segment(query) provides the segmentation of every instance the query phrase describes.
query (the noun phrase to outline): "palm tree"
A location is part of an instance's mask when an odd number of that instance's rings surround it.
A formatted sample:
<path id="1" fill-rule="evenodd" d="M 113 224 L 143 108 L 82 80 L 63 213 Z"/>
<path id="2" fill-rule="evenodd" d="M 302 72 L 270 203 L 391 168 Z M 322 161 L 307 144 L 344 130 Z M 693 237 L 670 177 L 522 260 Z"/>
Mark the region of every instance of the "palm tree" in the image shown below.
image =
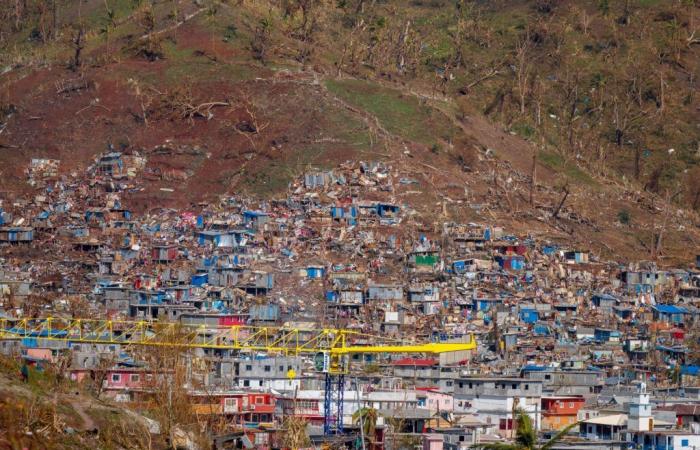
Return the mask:
<path id="1" fill-rule="evenodd" d="M 369 407 L 363 407 L 353 413 L 352 418 L 354 423 L 360 423 L 362 427 L 364 436 L 371 444 L 374 440 L 378 415 L 377 410 Z"/>
<path id="2" fill-rule="evenodd" d="M 307 447 L 312 443 L 307 432 L 307 422 L 303 418 L 291 415 L 286 417 L 282 425 L 281 433 L 282 441 L 284 447 L 294 450 Z"/>
<path id="3" fill-rule="evenodd" d="M 514 443 L 490 443 L 476 444 L 471 448 L 485 450 L 548 450 L 560 441 L 573 428 L 578 425 L 578 421 L 569 425 L 561 430 L 545 443 L 541 445 L 537 446 L 537 432 L 533 424 L 530 416 L 521 409 L 517 409 L 517 422 L 516 437 Z"/>

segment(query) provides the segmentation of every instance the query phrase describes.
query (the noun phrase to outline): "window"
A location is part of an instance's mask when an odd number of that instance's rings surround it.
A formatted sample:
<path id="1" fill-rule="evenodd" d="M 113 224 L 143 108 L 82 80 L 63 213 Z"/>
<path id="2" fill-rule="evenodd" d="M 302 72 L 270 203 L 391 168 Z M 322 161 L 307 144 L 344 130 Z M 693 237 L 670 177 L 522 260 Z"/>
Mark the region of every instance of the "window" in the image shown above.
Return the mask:
<path id="1" fill-rule="evenodd" d="M 524 387 L 525 390 L 529 390 L 529 384 L 525 384 Z"/>
<path id="2" fill-rule="evenodd" d="M 255 403 L 256 405 L 260 405 L 264 404 L 264 397 L 262 396 L 256 396 L 255 399 Z"/>
<path id="3" fill-rule="evenodd" d="M 261 380 L 260 379 L 258 383 L 260 388 L 261 387 L 263 386 L 263 381 Z"/>
<path id="4" fill-rule="evenodd" d="M 243 381 L 243 386 L 245 387 L 249 387 L 250 385 L 250 380 L 246 380 L 248 379 L 244 380 Z"/>
<path id="5" fill-rule="evenodd" d="M 266 372 L 270 372 L 271 370 L 271 366 L 267 365 L 264 366 L 264 371 Z"/>
<path id="6" fill-rule="evenodd" d="M 285 366 L 281 365 L 279 367 L 279 372 L 283 372 L 284 371 L 284 367 Z"/>
<path id="7" fill-rule="evenodd" d="M 297 401 L 297 409 L 300 410 L 317 410 L 317 403 L 313 401 L 310 401 L 305 400 L 301 401 Z"/>
<path id="8" fill-rule="evenodd" d="M 252 371 L 252 365 L 246 365 L 245 368 L 246 371 Z"/>
<path id="9" fill-rule="evenodd" d="M 140 380 L 140 375 L 138 374 L 131 374 L 130 378 L 131 380 L 131 382 L 139 382 Z"/>
<path id="10" fill-rule="evenodd" d="M 470 382 L 468 385 L 469 389 L 472 389 L 473 388 L 473 384 Z M 462 387 L 461 384 L 460 382 L 460 387 Z"/>
<path id="11" fill-rule="evenodd" d="M 517 386 L 514 382 L 512 385 L 512 389 L 516 389 L 517 387 Z"/>
<path id="12" fill-rule="evenodd" d="M 459 388 L 463 388 L 463 384 L 462 382 L 458 382 L 458 386 Z M 470 382 L 470 386 L 471 388 L 471 384 Z"/>
<path id="13" fill-rule="evenodd" d="M 513 428 L 513 419 L 500 419 L 499 422 L 499 429 L 502 430 L 512 430 Z"/>
<path id="14" fill-rule="evenodd" d="M 120 382 L 121 380 L 121 374 L 112 374 L 111 378 L 112 382 Z"/>
<path id="15" fill-rule="evenodd" d="M 447 381 L 446 384 L 447 387 L 451 387 L 453 386 L 453 382 L 451 381 Z"/>
<path id="16" fill-rule="evenodd" d="M 681 442 L 681 446 L 684 447 L 688 447 L 689 445 L 689 439 L 682 439 Z"/>
<path id="17" fill-rule="evenodd" d="M 224 398 L 224 413 L 232 413 L 237 411 L 238 410 L 237 403 L 237 399 L 228 397 L 229 398 Z"/>
<path id="18" fill-rule="evenodd" d="M 569 408 L 572 408 L 573 410 L 574 406 L 574 402 L 570 402 L 569 404 Z"/>

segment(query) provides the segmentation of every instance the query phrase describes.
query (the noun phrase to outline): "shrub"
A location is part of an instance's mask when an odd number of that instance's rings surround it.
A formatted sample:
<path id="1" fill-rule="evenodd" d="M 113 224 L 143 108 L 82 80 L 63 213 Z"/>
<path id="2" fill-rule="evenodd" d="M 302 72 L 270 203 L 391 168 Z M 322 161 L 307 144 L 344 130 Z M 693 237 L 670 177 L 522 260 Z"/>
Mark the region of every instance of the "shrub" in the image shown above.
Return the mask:
<path id="1" fill-rule="evenodd" d="M 629 211 L 623 209 L 623 210 L 619 211 L 617 215 L 618 220 L 621 224 L 625 225 L 629 225 L 631 221 L 631 217 Z"/>

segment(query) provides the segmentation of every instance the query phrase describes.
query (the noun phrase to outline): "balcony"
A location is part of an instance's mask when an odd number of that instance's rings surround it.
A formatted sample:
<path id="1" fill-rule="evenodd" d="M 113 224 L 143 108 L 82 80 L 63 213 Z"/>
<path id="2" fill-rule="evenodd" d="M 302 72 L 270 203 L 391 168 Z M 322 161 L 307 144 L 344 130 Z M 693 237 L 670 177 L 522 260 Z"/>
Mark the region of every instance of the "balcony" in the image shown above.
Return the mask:
<path id="1" fill-rule="evenodd" d="M 276 408 L 275 404 L 251 404 L 253 405 L 248 405 L 248 407 L 244 409 L 246 412 L 265 413 L 274 413 Z"/>

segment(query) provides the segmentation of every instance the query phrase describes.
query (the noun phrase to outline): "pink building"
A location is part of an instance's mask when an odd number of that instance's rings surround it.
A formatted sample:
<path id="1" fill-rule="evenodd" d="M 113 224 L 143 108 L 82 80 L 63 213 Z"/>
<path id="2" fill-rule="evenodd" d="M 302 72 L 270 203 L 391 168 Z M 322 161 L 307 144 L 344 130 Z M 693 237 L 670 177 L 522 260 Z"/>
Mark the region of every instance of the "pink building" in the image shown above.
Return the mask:
<path id="1" fill-rule="evenodd" d="M 432 388 L 416 388 L 419 408 L 427 409 L 433 412 L 443 411 L 448 412 L 454 412 L 454 400 L 453 396 L 439 391 Z"/>
<path id="2" fill-rule="evenodd" d="M 53 362 L 54 360 L 53 350 L 49 348 L 26 348 L 26 355 L 27 359 L 34 361 L 44 361 Z"/>
<path id="3" fill-rule="evenodd" d="M 137 368 L 116 368 L 108 370 L 103 383 L 103 390 L 107 396 L 113 397 L 118 401 L 131 401 L 135 400 L 134 393 L 144 392 L 148 392 L 153 385 L 154 381 L 154 376 L 152 372 Z"/>
<path id="4" fill-rule="evenodd" d="M 68 375 L 71 381 L 74 381 L 79 383 L 91 378 L 91 369 L 81 368 L 74 368 L 72 369 L 68 369 Z"/>
<path id="5" fill-rule="evenodd" d="M 443 444 L 443 436 L 440 434 L 424 434 L 423 437 L 423 450 L 443 450 L 444 445 Z"/>

